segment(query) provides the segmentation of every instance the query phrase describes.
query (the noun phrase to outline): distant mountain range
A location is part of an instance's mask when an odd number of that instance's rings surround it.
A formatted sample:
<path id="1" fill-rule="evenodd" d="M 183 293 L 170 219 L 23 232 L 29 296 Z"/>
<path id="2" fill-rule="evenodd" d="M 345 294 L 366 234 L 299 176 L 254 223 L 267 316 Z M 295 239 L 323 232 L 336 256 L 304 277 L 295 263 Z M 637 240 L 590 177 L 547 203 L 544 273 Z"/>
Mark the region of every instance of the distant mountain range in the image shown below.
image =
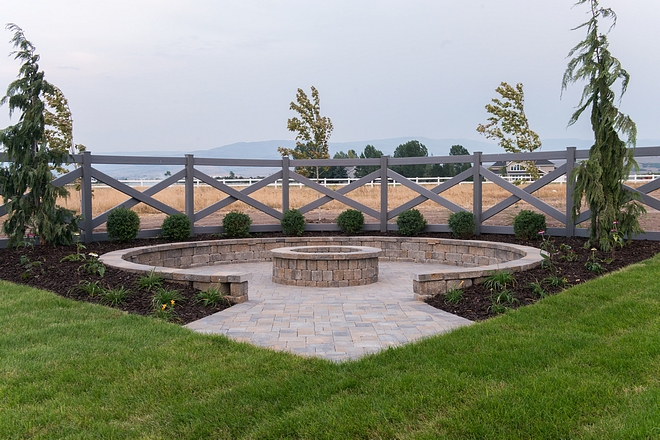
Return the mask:
<path id="1" fill-rule="evenodd" d="M 387 155 L 392 155 L 397 146 L 411 140 L 416 139 L 427 147 L 430 156 L 443 156 L 448 154 L 452 145 L 462 145 L 471 153 L 478 151 L 489 154 L 496 153 L 502 153 L 502 149 L 496 144 L 466 139 L 433 139 L 422 137 L 402 137 L 396 138 L 349 142 L 330 142 L 329 147 L 331 156 L 340 151 L 346 152 L 351 149 L 361 153 L 366 145 L 372 145 Z M 295 148 L 295 140 L 269 140 L 256 142 L 241 142 L 205 150 L 187 151 L 169 151 L 141 153 L 130 152 L 104 153 L 99 154 L 134 156 L 182 156 L 186 154 L 192 154 L 197 157 L 212 158 L 267 159 L 278 159 L 282 156 L 277 152 L 277 147 Z M 126 179 L 144 179 L 162 178 L 167 171 L 174 172 L 179 170 L 166 166 L 110 165 L 97 165 L 99 169 L 115 178 Z M 230 168 L 216 167 L 201 167 L 202 171 L 212 175 L 221 176 L 227 175 L 232 171 L 238 176 L 252 176 L 270 174 L 274 169 L 258 169 L 246 167 L 234 167 Z M 580 149 L 588 149 L 592 145 L 592 141 L 580 139 L 544 139 L 542 146 L 542 151 L 551 151 L 562 150 L 569 146 L 574 146 Z M 660 145 L 660 140 L 648 139 L 642 139 L 638 141 L 638 146 L 655 146 Z"/>

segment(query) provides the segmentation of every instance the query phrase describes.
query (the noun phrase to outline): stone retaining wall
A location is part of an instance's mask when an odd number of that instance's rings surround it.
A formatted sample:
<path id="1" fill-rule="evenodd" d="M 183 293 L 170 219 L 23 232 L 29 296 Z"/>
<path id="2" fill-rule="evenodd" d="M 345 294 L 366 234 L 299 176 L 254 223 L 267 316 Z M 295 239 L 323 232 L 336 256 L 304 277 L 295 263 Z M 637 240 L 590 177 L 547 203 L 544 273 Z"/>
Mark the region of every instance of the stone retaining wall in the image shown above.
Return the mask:
<path id="1" fill-rule="evenodd" d="M 189 281 L 202 290 L 216 284 L 227 290 L 235 289 L 237 301 L 247 299 L 247 280 L 250 274 L 237 274 L 232 271 L 230 263 L 271 261 L 271 250 L 285 247 L 308 246 L 365 246 L 383 249 L 379 261 L 392 261 L 439 264 L 456 266 L 456 269 L 442 269 L 429 266 L 412 275 L 413 289 L 416 298 L 420 300 L 439 293 L 444 293 L 451 287 L 467 287 L 500 270 L 515 272 L 532 268 L 541 264 L 542 258 L 540 249 L 504 243 L 433 238 L 405 237 L 356 236 L 352 237 L 298 237 L 235 239 L 162 244 L 113 252 L 100 257 L 104 263 L 121 269 L 147 273 L 154 268 L 167 278 L 183 282 Z M 218 268 L 212 281 L 207 274 L 196 273 L 195 268 L 207 268 L 211 266 Z"/>

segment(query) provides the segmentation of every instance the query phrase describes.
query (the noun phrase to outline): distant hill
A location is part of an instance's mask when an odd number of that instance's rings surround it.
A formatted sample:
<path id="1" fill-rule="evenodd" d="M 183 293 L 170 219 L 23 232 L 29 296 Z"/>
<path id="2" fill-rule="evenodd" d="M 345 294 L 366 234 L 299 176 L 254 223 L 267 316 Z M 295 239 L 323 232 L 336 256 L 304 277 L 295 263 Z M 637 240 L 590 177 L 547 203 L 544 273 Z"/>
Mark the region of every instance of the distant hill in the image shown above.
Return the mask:
<path id="1" fill-rule="evenodd" d="M 416 139 L 425 145 L 432 156 L 442 156 L 447 155 L 452 145 L 460 144 L 471 153 L 478 151 L 489 154 L 503 153 L 498 144 L 466 139 L 434 139 L 412 136 L 395 138 L 348 142 L 330 142 L 329 147 L 331 156 L 340 151 L 346 152 L 352 149 L 359 153 L 363 151 L 366 145 L 372 145 L 387 155 L 392 155 L 397 146 L 411 140 Z M 269 140 L 256 142 L 241 142 L 209 149 L 192 151 L 144 152 L 103 153 L 101 154 L 139 156 L 182 156 L 186 154 L 192 154 L 197 157 L 216 158 L 261 159 L 277 159 L 281 157 L 277 150 L 278 146 L 289 148 L 295 148 L 295 140 Z M 113 177 L 130 179 L 141 178 L 162 178 L 166 171 L 174 172 L 178 170 L 165 166 L 103 165 L 98 168 Z M 204 167 L 203 171 L 213 175 L 228 175 L 231 170 L 237 175 L 245 177 L 270 174 L 276 169 L 258 169 L 246 167 L 233 167 L 229 168 L 217 167 Z M 587 149 L 591 147 L 592 141 L 580 139 L 544 139 L 541 151 L 551 151 L 562 150 L 569 146 L 574 146 L 580 149 Z M 640 139 L 637 146 L 660 146 L 660 140 L 650 139 Z"/>

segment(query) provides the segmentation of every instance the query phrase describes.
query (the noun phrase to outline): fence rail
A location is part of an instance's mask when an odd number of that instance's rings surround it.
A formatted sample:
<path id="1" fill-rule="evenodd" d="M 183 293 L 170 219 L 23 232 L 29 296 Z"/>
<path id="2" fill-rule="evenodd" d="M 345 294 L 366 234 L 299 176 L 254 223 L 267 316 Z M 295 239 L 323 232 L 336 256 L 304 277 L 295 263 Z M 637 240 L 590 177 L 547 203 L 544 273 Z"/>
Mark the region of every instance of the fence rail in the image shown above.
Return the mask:
<path id="1" fill-rule="evenodd" d="M 453 212 L 466 210 L 444 197 L 442 193 L 461 183 L 473 185 L 472 211 L 475 216 L 477 233 L 513 233 L 512 226 L 489 226 L 482 223 L 520 200 L 525 201 L 546 215 L 562 223 L 565 227 L 548 229 L 551 234 L 566 236 L 585 236 L 588 230 L 575 227 L 590 218 L 590 211 L 583 211 L 574 222 L 571 211 L 574 183 L 570 176 L 578 161 L 588 158 L 588 150 L 579 150 L 569 146 L 566 150 L 531 153 L 499 154 L 484 154 L 477 152 L 468 156 L 449 156 L 394 158 L 301 160 L 293 160 L 286 157 L 277 160 L 198 158 L 188 154 L 183 157 L 151 157 L 94 155 L 89 152 L 72 156 L 72 161 L 78 167 L 54 180 L 56 186 L 70 185 L 79 178 L 81 183 L 81 241 L 88 242 L 107 239 L 106 233 L 93 233 L 94 229 L 106 222 L 110 209 L 96 217 L 92 215 L 93 187 L 104 186 L 114 188 L 127 196 L 126 200 L 116 206 L 130 208 L 142 202 L 166 214 L 174 214 L 180 211 L 152 197 L 167 187 L 183 184 L 185 213 L 193 224 L 236 201 L 241 201 L 273 218 L 273 224 L 252 226 L 254 232 L 282 230 L 279 222 L 283 212 L 289 209 L 290 187 L 303 186 L 319 191 L 322 197 L 298 209 L 303 214 L 335 200 L 375 218 L 379 222 L 366 224 L 364 229 L 381 231 L 396 230 L 396 225 L 387 222 L 402 212 L 429 200 Z M 483 165 L 499 161 L 522 161 L 539 159 L 553 160 L 563 164 L 523 188 L 514 184 L 522 176 L 499 176 Z M 103 164 L 159 165 L 180 166 L 179 170 L 160 181 L 119 181 L 94 167 Z M 456 176 L 448 178 L 407 178 L 393 170 L 400 165 L 429 164 L 444 164 L 448 163 L 468 163 L 472 166 Z M 296 167 L 341 166 L 345 167 L 368 166 L 376 169 L 365 177 L 348 179 L 310 179 L 296 172 Z M 256 179 L 218 179 L 199 170 L 204 166 L 275 168 L 280 170 L 264 178 Z M 660 211 L 660 201 L 648 194 L 660 188 L 660 175 L 634 175 L 629 182 L 645 182 L 640 187 L 631 188 L 647 206 Z M 566 209 L 562 212 L 534 196 L 534 192 L 551 183 L 566 184 Z M 212 187 L 225 194 L 225 198 L 197 212 L 194 207 L 195 187 L 202 185 Z M 350 192 L 362 186 L 378 186 L 380 190 L 380 209 L 375 209 L 364 205 L 348 196 Z M 281 209 L 274 209 L 251 197 L 252 193 L 267 186 L 281 187 Z M 495 184 L 510 193 L 509 197 L 486 210 L 482 210 L 483 184 Z M 415 198 L 393 209 L 388 210 L 388 193 L 390 188 L 397 185 L 405 186 L 418 194 Z M 660 156 L 660 147 L 640 147 L 635 150 L 635 158 Z M 192 233 L 211 233 L 222 232 L 221 226 L 195 226 Z M 307 224 L 307 230 L 337 230 L 335 224 Z M 447 224 L 433 224 L 426 227 L 431 231 L 449 232 Z M 640 238 L 660 240 L 660 231 L 649 231 Z M 140 237 L 158 236 L 160 229 L 140 231 Z M 0 216 L 5 215 L 7 211 L 4 204 L 0 209 Z M 136 190 L 138 186 L 147 188 L 142 191 Z M 6 240 L 1 240 L 0 246 L 6 245 Z M 6 161 L 6 157 L 0 157 L 0 161 Z M 379 185 L 387 180 L 388 185 Z"/>

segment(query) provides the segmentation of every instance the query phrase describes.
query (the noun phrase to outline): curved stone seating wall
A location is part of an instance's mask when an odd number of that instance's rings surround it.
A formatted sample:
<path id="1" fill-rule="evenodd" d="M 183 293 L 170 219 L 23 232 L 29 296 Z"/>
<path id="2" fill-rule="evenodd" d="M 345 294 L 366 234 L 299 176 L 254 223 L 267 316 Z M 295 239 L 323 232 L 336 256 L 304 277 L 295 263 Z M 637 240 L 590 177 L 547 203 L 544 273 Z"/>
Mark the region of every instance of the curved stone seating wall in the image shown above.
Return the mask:
<path id="1" fill-rule="evenodd" d="M 220 283 L 228 290 L 233 284 L 244 283 L 243 288 L 235 287 L 238 297 L 243 290 L 247 295 L 247 281 L 249 274 L 232 273 L 230 265 L 222 269 L 222 277 L 213 279 L 194 272 L 195 267 L 226 265 L 231 263 L 271 261 L 270 250 L 284 247 L 307 246 L 368 246 L 382 249 L 380 260 L 440 264 L 456 266 L 456 269 L 436 269 L 429 267 L 428 273 L 413 274 L 413 290 L 417 298 L 421 299 L 439 293 L 445 293 L 448 288 L 463 286 L 467 287 L 498 270 L 521 271 L 540 265 L 542 258 L 539 249 L 530 247 L 501 243 L 434 238 L 358 236 L 354 237 L 295 237 L 234 239 L 164 244 L 112 252 L 100 258 L 107 265 L 130 271 L 147 273 L 154 268 L 168 279 L 173 279 L 181 282 L 190 281 L 203 290 L 212 284 Z M 229 276 L 234 276 L 234 281 L 229 281 Z"/>

